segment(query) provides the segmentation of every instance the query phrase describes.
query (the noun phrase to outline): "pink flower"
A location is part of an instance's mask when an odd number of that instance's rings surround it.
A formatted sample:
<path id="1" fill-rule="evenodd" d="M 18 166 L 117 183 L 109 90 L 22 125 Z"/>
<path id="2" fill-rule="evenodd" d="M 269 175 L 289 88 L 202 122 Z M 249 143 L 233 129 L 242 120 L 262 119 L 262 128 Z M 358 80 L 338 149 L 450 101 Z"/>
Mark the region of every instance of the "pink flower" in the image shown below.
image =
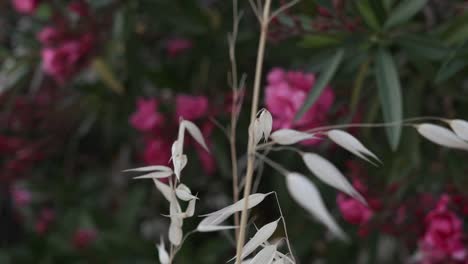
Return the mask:
<path id="1" fill-rule="evenodd" d="M 169 161 L 171 153 L 171 145 L 167 140 L 157 139 L 152 139 L 148 141 L 143 155 L 144 162 L 149 165 L 167 165 Z"/>
<path id="2" fill-rule="evenodd" d="M 131 125 L 136 129 L 142 132 L 149 132 L 156 128 L 164 123 L 164 116 L 160 113 L 157 110 L 159 106 L 159 102 L 155 99 L 146 99 L 140 98 L 137 102 L 137 110 L 131 115 L 130 120 Z"/>
<path id="3" fill-rule="evenodd" d="M 14 8 L 17 12 L 29 15 L 33 14 L 36 10 L 40 2 L 39 0 L 12 0 L 12 4 Z"/>
<path id="4" fill-rule="evenodd" d="M 421 242 L 421 250 L 427 263 L 435 263 L 452 260 L 460 261 L 461 260 L 467 260 L 468 253 L 462 241 L 463 231 L 462 222 L 453 212 L 448 209 L 449 197 L 444 194 L 439 201 L 435 209 L 430 212 L 425 218 L 426 226 L 426 230 Z"/>
<path id="5" fill-rule="evenodd" d="M 371 217 L 372 217 L 373 213 L 370 208 L 367 207 L 357 200 L 353 198 L 340 193 L 337 197 L 337 202 L 340 211 L 344 219 L 348 222 L 355 225 L 362 225 L 367 224 Z"/>
<path id="6" fill-rule="evenodd" d="M 85 1 L 81 0 L 77 0 L 72 2 L 68 5 L 68 9 L 75 14 L 80 17 L 88 17 L 90 12 L 89 9 L 88 5 Z"/>
<path id="7" fill-rule="evenodd" d="M 334 94 L 330 87 L 325 88 L 321 95 L 314 104 L 304 115 L 299 121 L 294 121 L 295 115 L 303 104 L 308 94 L 313 87 L 315 82 L 315 75 L 296 71 L 285 71 L 279 68 L 273 68 L 267 76 L 267 85 L 265 93 L 265 101 L 267 109 L 271 112 L 274 118 L 274 129 L 285 128 L 293 128 L 305 130 L 322 125 L 326 122 L 328 110 L 330 109 L 334 101 Z"/>
<path id="8" fill-rule="evenodd" d="M 74 234 L 72 239 L 72 243 L 75 248 L 79 250 L 87 248 L 92 243 L 96 240 L 97 236 L 97 232 L 95 230 L 91 229 L 78 229 Z"/>
<path id="9" fill-rule="evenodd" d="M 167 41 L 166 45 L 166 49 L 168 56 L 173 57 L 174 57 L 181 54 L 192 47 L 192 41 L 182 38 L 172 38 Z"/>
<path id="10" fill-rule="evenodd" d="M 58 42 L 62 40 L 63 36 L 63 32 L 62 32 L 56 28 L 51 26 L 47 26 L 49 27 L 45 27 L 37 34 L 37 38 L 41 43 L 43 45 L 48 46 L 57 44 Z"/>
<path id="11" fill-rule="evenodd" d="M 176 114 L 178 118 L 182 117 L 188 120 L 195 120 L 204 117 L 208 115 L 208 101 L 207 97 L 203 96 L 178 95 L 176 98 Z"/>
<path id="12" fill-rule="evenodd" d="M 28 206 L 31 201 L 31 195 L 30 191 L 25 188 L 21 187 L 14 187 L 12 191 L 12 193 L 13 201 L 16 207 L 23 207 Z"/>

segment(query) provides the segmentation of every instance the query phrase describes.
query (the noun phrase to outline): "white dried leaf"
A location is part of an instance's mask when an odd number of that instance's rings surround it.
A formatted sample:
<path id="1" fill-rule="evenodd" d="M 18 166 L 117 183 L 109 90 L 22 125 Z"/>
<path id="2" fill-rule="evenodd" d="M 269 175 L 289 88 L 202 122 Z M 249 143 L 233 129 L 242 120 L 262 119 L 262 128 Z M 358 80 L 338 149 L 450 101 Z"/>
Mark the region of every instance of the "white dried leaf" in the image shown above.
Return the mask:
<path id="1" fill-rule="evenodd" d="M 180 244 L 182 240 L 183 232 L 181 227 L 176 223 L 172 221 L 171 222 L 169 229 L 169 233 L 168 235 L 170 243 L 176 246 L 180 245 Z"/>
<path id="2" fill-rule="evenodd" d="M 182 123 L 188 131 L 193 138 L 208 152 L 210 152 L 209 151 L 208 147 L 200 130 L 193 122 L 187 120 L 183 120 Z"/>
<path id="3" fill-rule="evenodd" d="M 249 125 L 249 137 L 254 139 L 254 143 L 256 146 L 260 141 L 263 135 L 262 126 L 261 128 L 260 121 L 257 119 L 255 119 L 253 123 Z"/>
<path id="4" fill-rule="evenodd" d="M 197 228 L 197 231 L 202 232 L 212 232 L 225 230 L 229 230 L 238 228 L 237 226 L 233 226 L 217 225 L 202 225 Z"/>
<path id="5" fill-rule="evenodd" d="M 309 133 L 301 132 L 296 130 L 290 129 L 281 129 L 276 131 L 271 134 L 271 136 L 272 140 L 281 145 L 289 145 L 297 143 L 301 141 L 314 138 L 314 135 Z"/>
<path id="6" fill-rule="evenodd" d="M 157 245 L 159 260 L 161 264 L 169 264 L 170 262 L 170 260 L 168 252 L 166 251 L 164 241 L 162 237 L 161 236 L 161 240 L 160 244 Z"/>
<path id="7" fill-rule="evenodd" d="M 172 145 L 171 148 L 171 159 L 173 159 L 175 157 L 182 155 L 181 145 L 178 140 L 175 140 Z"/>
<path id="8" fill-rule="evenodd" d="M 166 200 L 170 202 L 173 190 L 168 185 L 163 183 L 156 179 L 153 179 L 155 184 L 156 188 L 162 193 Z"/>
<path id="9" fill-rule="evenodd" d="M 366 155 L 373 158 L 381 163 L 380 159 L 373 153 L 368 149 L 357 139 L 353 136 L 347 132 L 340 130 L 331 130 L 326 133 L 330 139 L 338 145 L 349 151 L 355 155 L 373 164 L 375 164 L 364 155 Z"/>
<path id="10" fill-rule="evenodd" d="M 273 261 L 277 249 L 275 245 L 271 245 L 263 248 L 249 263 L 250 264 L 271 264 Z"/>
<path id="11" fill-rule="evenodd" d="M 170 210 L 171 224 L 173 223 L 179 226 L 180 227 L 182 227 L 184 214 L 178 201 L 173 192 L 172 191 L 170 198 Z"/>
<path id="12" fill-rule="evenodd" d="M 245 201 L 244 197 L 237 202 L 231 205 L 225 207 L 217 211 L 207 214 L 201 216 L 209 216 L 214 215 L 227 214 L 231 215 L 235 213 L 235 212 L 239 212 L 242 211 L 244 206 Z M 263 201 L 267 196 L 271 194 L 271 192 L 265 194 L 261 193 L 257 193 L 249 195 L 248 204 L 247 209 L 250 209 L 254 207 Z"/>
<path id="13" fill-rule="evenodd" d="M 184 153 L 183 155 L 173 157 L 174 173 L 179 181 L 181 172 L 185 167 L 187 163 L 187 157 Z"/>
<path id="14" fill-rule="evenodd" d="M 346 235 L 338 225 L 328 211 L 316 186 L 308 179 L 304 176 L 298 173 L 288 173 L 286 176 L 287 188 L 290 194 L 294 200 L 308 212 L 313 215 L 316 219 L 326 226 L 327 226 L 330 231 L 339 238 L 345 241 L 349 240 Z"/>
<path id="15" fill-rule="evenodd" d="M 161 165 L 151 165 L 153 166 L 149 166 L 136 168 L 124 170 L 123 172 L 146 172 L 153 171 L 168 172 L 172 172 L 172 169 L 169 167 Z"/>
<path id="16" fill-rule="evenodd" d="M 192 195 L 190 190 L 187 186 L 183 184 L 179 184 L 175 191 L 178 198 L 184 201 L 189 201 L 194 199 L 198 199 L 196 196 Z"/>
<path id="17" fill-rule="evenodd" d="M 166 178 L 172 175 L 174 173 L 171 171 L 155 171 L 157 172 L 153 172 L 139 176 L 132 178 L 135 179 L 157 179 Z"/>
<path id="18" fill-rule="evenodd" d="M 457 136 L 466 141 L 468 141 L 468 122 L 464 120 L 456 119 L 454 120 L 450 120 L 449 123 L 452 129 L 455 133 Z"/>
<path id="19" fill-rule="evenodd" d="M 263 109 L 260 114 L 259 118 L 258 118 L 261 130 L 265 140 L 269 140 L 268 139 L 270 136 L 272 129 L 273 119 L 271 114 L 268 110 L 264 109 Z"/>
<path id="20" fill-rule="evenodd" d="M 270 238 L 273 234 L 277 228 L 279 220 L 277 220 L 265 225 L 257 231 L 255 235 L 245 244 L 242 250 L 241 260 L 242 259 L 243 259 L 249 255 Z"/>
<path id="21" fill-rule="evenodd" d="M 227 226 L 219 225 L 223 222 L 233 214 L 214 214 L 216 215 L 212 215 L 208 216 L 202 220 L 199 224 L 197 228 L 197 231 L 202 232 L 208 232 L 224 230 L 238 228 L 235 226 Z"/>
<path id="22" fill-rule="evenodd" d="M 310 153 L 306 153 L 302 155 L 302 157 L 304 162 L 311 172 L 315 175 L 322 181 L 327 184 L 347 194 L 360 201 L 364 204 L 366 204 L 365 200 L 355 189 L 349 182 L 346 178 L 332 163 L 320 156 L 316 154 Z"/>
<path id="23" fill-rule="evenodd" d="M 459 138 L 459 137 L 450 130 L 444 127 L 436 125 L 430 124 L 422 124 L 416 126 L 417 130 L 421 135 L 427 139 L 432 142 L 446 147 L 459 149 L 468 150 L 468 143 Z"/>
<path id="24" fill-rule="evenodd" d="M 187 217 L 191 217 L 193 216 L 195 211 L 196 199 L 191 199 L 193 200 L 190 200 L 185 213 Z"/>

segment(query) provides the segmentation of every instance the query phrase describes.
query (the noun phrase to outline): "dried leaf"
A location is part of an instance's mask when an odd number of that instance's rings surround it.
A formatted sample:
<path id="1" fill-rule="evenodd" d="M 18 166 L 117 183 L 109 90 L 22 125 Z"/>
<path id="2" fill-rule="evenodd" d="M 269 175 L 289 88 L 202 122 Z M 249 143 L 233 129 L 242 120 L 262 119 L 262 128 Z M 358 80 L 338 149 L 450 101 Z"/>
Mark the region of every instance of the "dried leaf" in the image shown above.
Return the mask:
<path id="1" fill-rule="evenodd" d="M 289 145 L 297 143 L 301 141 L 314 138 L 313 134 L 311 134 L 290 129 L 281 129 L 272 133 L 271 136 L 272 140 L 281 145 Z"/>
<path id="2" fill-rule="evenodd" d="M 273 261 L 277 249 L 275 245 L 271 245 L 263 248 L 252 260 L 249 264 L 271 264 Z"/>
<path id="3" fill-rule="evenodd" d="M 298 173 L 290 173 L 286 175 L 287 187 L 288 190 L 293 199 L 308 212 L 314 216 L 318 220 L 326 226 L 327 226 L 330 231 L 339 238 L 345 241 L 349 240 L 346 235 L 338 225 L 328 211 L 316 186 L 308 179 L 304 176 Z"/>
<path id="4" fill-rule="evenodd" d="M 421 135 L 427 139 L 432 142 L 446 147 L 460 149 L 464 150 L 468 150 L 468 143 L 459 138 L 459 137 L 450 130 L 444 127 L 436 125 L 430 124 L 422 124 L 416 126 L 417 130 Z"/>
<path id="5" fill-rule="evenodd" d="M 255 119 L 253 123 L 250 125 L 249 126 L 249 137 L 254 139 L 254 144 L 257 145 L 260 141 L 263 135 L 262 126 L 261 128 L 260 121 L 257 119 Z"/>
<path id="6" fill-rule="evenodd" d="M 141 167 L 137 168 L 124 170 L 123 172 L 147 172 L 151 171 L 168 172 L 172 172 L 172 170 L 170 167 L 159 165 L 155 165 L 151 166 Z"/>
<path id="7" fill-rule="evenodd" d="M 328 137 L 334 142 L 338 145 L 349 151 L 355 155 L 373 164 L 375 164 L 364 155 L 369 156 L 380 162 L 381 162 L 379 158 L 373 153 L 364 146 L 360 141 L 350 134 L 344 131 L 340 130 L 332 130 L 327 132 Z"/>
<path id="8" fill-rule="evenodd" d="M 257 231 L 255 235 L 245 244 L 242 250 L 241 260 L 242 259 L 243 259 L 249 255 L 270 238 L 273 234 L 277 228 L 279 220 L 277 220 L 265 225 Z"/>
<path id="9" fill-rule="evenodd" d="M 191 217 L 193 216 L 195 211 L 196 199 L 191 199 L 193 200 L 190 200 L 185 213 L 187 217 Z"/>
<path id="10" fill-rule="evenodd" d="M 161 236 L 161 240 L 160 244 L 157 245 L 159 260 L 161 264 L 168 264 L 170 263 L 170 259 L 168 254 L 165 248 L 165 246 L 163 238 Z"/>
<path id="11" fill-rule="evenodd" d="M 466 141 L 468 141 L 468 122 L 464 120 L 456 119 L 454 120 L 450 120 L 449 124 L 457 136 Z"/>
<path id="12" fill-rule="evenodd" d="M 310 153 L 305 153 L 302 157 L 304 162 L 311 172 L 315 174 L 320 180 L 329 185 L 347 194 L 360 201 L 364 204 L 366 204 L 365 200 L 355 189 L 349 182 L 346 178 L 332 163 L 320 156 L 316 154 Z"/>
<path id="13" fill-rule="evenodd" d="M 157 172 L 153 172 L 146 174 L 145 174 L 141 176 L 134 177 L 133 179 L 157 179 L 166 178 L 172 175 L 174 173 L 171 171 L 155 171 Z"/>
<path id="14" fill-rule="evenodd" d="M 219 224 L 223 222 L 233 214 L 214 214 L 216 215 L 211 215 L 203 219 L 199 224 L 197 228 L 197 231 L 202 232 L 209 232 L 237 228 L 234 226 L 222 226 Z"/>
<path id="15" fill-rule="evenodd" d="M 195 124 L 190 121 L 186 120 L 184 120 L 181 125 L 185 126 L 192 137 L 208 152 L 209 152 L 209 150 L 202 134 L 200 130 Z"/>

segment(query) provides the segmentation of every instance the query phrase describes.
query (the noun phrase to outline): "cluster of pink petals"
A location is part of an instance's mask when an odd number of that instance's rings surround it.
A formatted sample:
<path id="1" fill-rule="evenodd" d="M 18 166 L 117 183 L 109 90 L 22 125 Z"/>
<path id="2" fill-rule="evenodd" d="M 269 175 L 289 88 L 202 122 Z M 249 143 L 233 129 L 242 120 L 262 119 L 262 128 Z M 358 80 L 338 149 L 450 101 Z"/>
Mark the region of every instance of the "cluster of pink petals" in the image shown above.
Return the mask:
<path id="1" fill-rule="evenodd" d="M 79 71 L 85 64 L 88 60 L 88 58 L 94 47 L 95 41 L 95 36 L 87 28 L 78 33 L 72 33 L 67 28 L 67 23 L 62 19 L 56 19 L 56 25 L 44 27 L 37 35 L 37 38 L 43 46 L 41 53 L 42 61 L 42 65 L 44 72 L 53 77 L 58 83 L 63 83 Z M 84 1 L 77 0 L 69 3 L 69 8 L 70 12 L 74 13 L 79 17 L 83 18 L 89 16 L 89 9 L 87 5 Z"/>
<path id="2" fill-rule="evenodd" d="M 315 103 L 304 115 L 300 120 L 294 121 L 297 113 L 315 84 L 315 75 L 311 73 L 305 73 L 298 71 L 288 71 L 278 68 L 273 68 L 267 76 L 267 84 L 265 92 L 265 102 L 267 109 L 272 113 L 274 120 L 273 125 L 274 129 L 285 128 L 293 128 L 303 130 L 310 129 L 325 124 L 327 120 L 329 111 L 334 101 L 334 92 L 330 87 L 326 87 Z"/>
<path id="3" fill-rule="evenodd" d="M 422 263 L 426 264 L 447 263 L 451 262 L 460 263 L 468 263 L 468 251 L 466 245 L 463 244 L 463 229 L 461 219 L 453 212 L 448 207 L 450 199 L 447 195 L 443 195 L 440 199 L 435 209 L 434 209 L 425 217 L 426 229 L 425 233 L 420 243 L 420 249 L 422 253 L 423 259 Z"/>
<path id="4" fill-rule="evenodd" d="M 36 10 L 40 3 L 40 0 L 12 0 L 12 5 L 17 12 L 24 14 L 29 15 L 33 14 Z"/>
<path id="5" fill-rule="evenodd" d="M 175 116 L 172 118 L 168 118 L 159 110 L 160 104 L 156 98 L 146 99 L 138 98 L 136 111 L 131 115 L 129 121 L 132 126 L 144 134 L 145 144 L 145 149 L 143 153 L 143 160 L 147 165 L 164 164 L 168 164 L 170 158 L 171 146 L 176 134 L 178 121 L 182 118 L 197 123 L 202 131 L 202 132 L 209 147 L 211 144 L 210 136 L 212 133 L 213 127 L 211 123 L 208 119 L 210 113 L 209 112 L 208 98 L 204 96 L 193 96 L 184 94 L 176 95 L 175 102 Z M 216 165 L 212 155 L 196 145 L 192 143 L 197 151 L 199 159 L 204 170 L 208 174 L 212 174 L 216 169 Z"/>

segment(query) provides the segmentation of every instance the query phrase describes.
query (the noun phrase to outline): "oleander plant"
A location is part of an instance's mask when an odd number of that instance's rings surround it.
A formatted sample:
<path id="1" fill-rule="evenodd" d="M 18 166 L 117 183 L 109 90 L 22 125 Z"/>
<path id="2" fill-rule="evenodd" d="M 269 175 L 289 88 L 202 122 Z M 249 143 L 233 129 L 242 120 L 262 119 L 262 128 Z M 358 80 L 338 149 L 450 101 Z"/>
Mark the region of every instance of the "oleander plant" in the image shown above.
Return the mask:
<path id="1" fill-rule="evenodd" d="M 208 263 L 263 264 L 339 263 L 468 264 L 468 120 L 468 2 L 460 0 L 190 0 L 7 0 L 0 3 L 0 263 Z"/>

